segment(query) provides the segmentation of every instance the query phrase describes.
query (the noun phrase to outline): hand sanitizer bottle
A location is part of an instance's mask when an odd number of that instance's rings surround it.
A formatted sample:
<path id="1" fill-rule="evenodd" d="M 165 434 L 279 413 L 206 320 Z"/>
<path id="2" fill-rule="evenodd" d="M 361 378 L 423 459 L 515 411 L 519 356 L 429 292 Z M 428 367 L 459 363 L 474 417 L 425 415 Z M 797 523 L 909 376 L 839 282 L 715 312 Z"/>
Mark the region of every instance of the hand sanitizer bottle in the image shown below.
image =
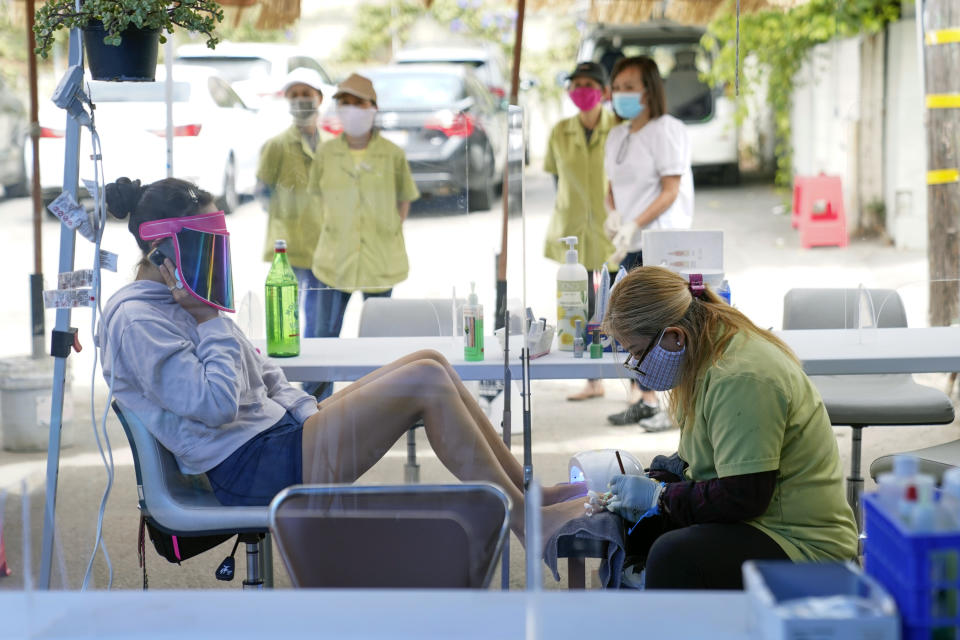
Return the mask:
<path id="1" fill-rule="evenodd" d="M 575 325 L 578 320 L 586 326 L 588 305 L 587 290 L 588 276 L 585 267 L 578 263 L 578 253 L 575 247 L 578 241 L 576 236 L 570 236 L 559 239 L 568 245 L 564 263 L 559 269 L 557 275 L 557 324 L 558 346 L 559 350 L 568 351 L 573 351 L 575 339 L 577 335 Z"/>
<path id="2" fill-rule="evenodd" d="M 483 308 L 478 302 L 478 297 L 475 291 L 475 283 L 471 281 L 471 292 L 468 298 L 468 302 L 463 307 L 464 353 L 464 360 L 469 361 L 482 361 L 484 357 Z"/>

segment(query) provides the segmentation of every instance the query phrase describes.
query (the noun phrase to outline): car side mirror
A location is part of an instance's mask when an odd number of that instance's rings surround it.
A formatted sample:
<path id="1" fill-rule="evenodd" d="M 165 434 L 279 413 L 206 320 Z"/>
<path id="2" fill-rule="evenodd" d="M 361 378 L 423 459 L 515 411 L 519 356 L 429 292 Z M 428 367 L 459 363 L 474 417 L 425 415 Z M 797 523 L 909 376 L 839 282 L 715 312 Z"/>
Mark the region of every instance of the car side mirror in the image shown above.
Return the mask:
<path id="1" fill-rule="evenodd" d="M 556 85 L 561 88 L 564 88 L 567 82 L 567 78 L 568 72 L 561 71 L 556 74 L 555 81 Z"/>

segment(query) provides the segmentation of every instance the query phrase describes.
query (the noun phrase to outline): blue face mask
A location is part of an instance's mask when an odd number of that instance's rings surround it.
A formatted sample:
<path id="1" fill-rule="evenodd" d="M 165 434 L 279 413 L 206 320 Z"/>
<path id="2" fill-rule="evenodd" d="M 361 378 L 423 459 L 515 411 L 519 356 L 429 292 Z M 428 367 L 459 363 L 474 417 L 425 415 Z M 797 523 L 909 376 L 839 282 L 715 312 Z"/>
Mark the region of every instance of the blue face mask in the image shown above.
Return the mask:
<path id="1" fill-rule="evenodd" d="M 612 96 L 613 107 L 617 115 L 625 119 L 630 120 L 636 117 L 642 113 L 645 107 L 642 101 L 643 92 L 614 92 Z"/>

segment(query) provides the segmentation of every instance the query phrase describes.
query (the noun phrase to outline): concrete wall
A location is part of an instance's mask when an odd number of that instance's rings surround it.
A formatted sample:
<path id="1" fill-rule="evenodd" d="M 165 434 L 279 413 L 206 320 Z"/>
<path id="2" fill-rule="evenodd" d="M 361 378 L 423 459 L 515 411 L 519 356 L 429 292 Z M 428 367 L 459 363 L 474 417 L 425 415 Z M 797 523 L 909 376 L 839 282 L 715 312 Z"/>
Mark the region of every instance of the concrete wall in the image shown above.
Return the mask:
<path id="1" fill-rule="evenodd" d="M 841 176 L 849 230 L 854 227 L 859 204 L 857 185 L 857 129 L 860 116 L 860 76 L 861 62 L 859 37 L 819 45 L 812 50 L 810 58 L 798 74 L 793 95 L 792 130 L 792 144 L 794 151 L 794 175 L 815 175 L 821 173 Z"/>
<path id="2" fill-rule="evenodd" d="M 848 231 L 856 229 L 861 209 L 881 197 L 885 206 L 887 231 L 899 248 L 925 250 L 927 243 L 926 199 L 926 135 L 921 77 L 917 60 L 916 25 L 912 17 L 890 25 L 884 38 L 854 38 L 827 43 L 814 48 L 808 62 L 799 73 L 793 98 L 792 135 L 795 175 L 812 175 L 821 172 L 842 176 Z"/>
<path id="3" fill-rule="evenodd" d="M 887 215 L 887 229 L 899 248 L 925 250 L 927 246 L 926 130 L 924 120 L 925 109 L 919 63 L 915 19 L 899 21 L 889 26 L 886 62 L 885 137 L 884 162 L 885 168 L 884 193 Z"/>

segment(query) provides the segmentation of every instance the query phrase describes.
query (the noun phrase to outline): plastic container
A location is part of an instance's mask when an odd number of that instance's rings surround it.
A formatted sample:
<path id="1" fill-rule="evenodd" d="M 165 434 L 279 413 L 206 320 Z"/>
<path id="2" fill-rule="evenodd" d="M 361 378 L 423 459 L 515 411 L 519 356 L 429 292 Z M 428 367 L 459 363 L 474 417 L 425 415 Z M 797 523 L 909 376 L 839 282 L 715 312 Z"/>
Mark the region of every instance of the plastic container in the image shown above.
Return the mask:
<path id="1" fill-rule="evenodd" d="M 787 561 L 771 561 L 749 560 L 742 565 L 744 588 L 748 603 L 748 626 L 753 638 L 765 640 L 897 640 L 898 624 L 894 602 L 879 581 L 865 574 L 854 563 L 795 563 Z"/>
<path id="2" fill-rule="evenodd" d="M 54 358 L 47 356 L 35 359 L 28 355 L 0 359 L 0 420 L 3 448 L 15 452 L 31 452 L 46 451 L 48 447 L 53 388 Z M 77 430 L 72 426 L 73 404 L 70 388 L 69 360 L 68 362 L 61 420 L 61 447 L 74 445 Z"/>
<path id="3" fill-rule="evenodd" d="M 587 293 L 588 283 L 588 275 L 584 266 L 578 262 L 578 253 L 576 249 L 577 239 L 574 235 L 559 240 L 568 244 L 568 249 L 565 255 L 565 262 L 557 271 L 557 327 L 558 349 L 564 351 L 573 351 L 576 334 L 575 324 L 578 319 L 585 326 L 587 321 L 588 301 Z"/>
<path id="4" fill-rule="evenodd" d="M 883 506 L 881 499 L 875 494 L 863 494 L 862 499 L 865 523 L 864 561 L 866 572 L 878 580 L 892 595 L 900 611 L 903 639 L 960 638 L 960 610 L 957 605 L 960 592 L 960 531 L 924 532 L 913 531 Z"/>
<path id="5" fill-rule="evenodd" d="M 463 307 L 464 355 L 465 361 L 482 361 L 484 357 L 484 338 L 483 307 L 479 304 L 477 295 L 475 291 L 475 283 L 471 281 L 471 292 L 468 298 L 468 302 Z"/>

